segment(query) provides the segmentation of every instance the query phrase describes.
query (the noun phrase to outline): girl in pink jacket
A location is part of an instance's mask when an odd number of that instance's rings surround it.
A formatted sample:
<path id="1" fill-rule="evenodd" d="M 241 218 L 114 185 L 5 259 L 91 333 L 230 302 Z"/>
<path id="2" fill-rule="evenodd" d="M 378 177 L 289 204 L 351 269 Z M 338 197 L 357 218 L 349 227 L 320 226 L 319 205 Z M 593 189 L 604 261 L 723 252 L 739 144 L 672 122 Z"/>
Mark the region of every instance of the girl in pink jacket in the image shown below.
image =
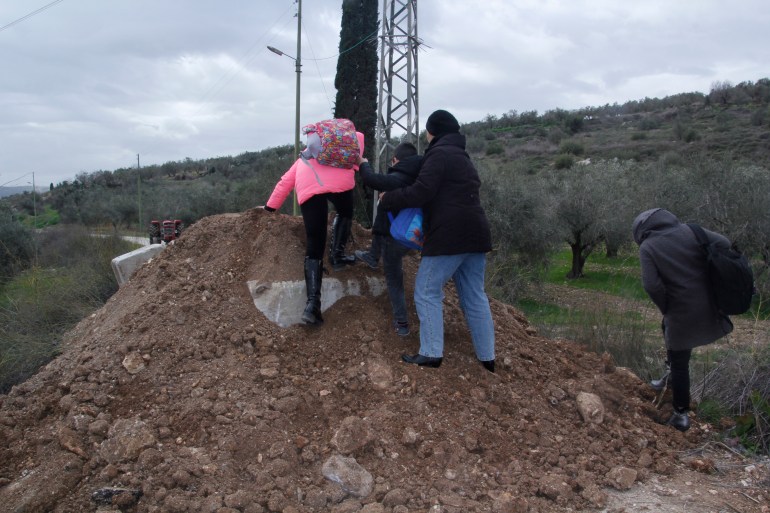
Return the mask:
<path id="1" fill-rule="evenodd" d="M 279 180 L 264 208 L 266 210 L 272 212 L 280 208 L 292 190 L 296 190 L 297 198 L 303 218 L 307 241 L 304 268 L 307 293 L 307 303 L 301 319 L 308 324 L 319 324 L 323 322 L 321 311 L 321 289 L 323 268 L 322 264 L 327 234 L 328 202 L 332 203 L 336 212 L 332 227 L 329 258 L 330 264 L 335 272 L 355 263 L 355 256 L 343 254 L 351 231 L 354 205 L 355 172 L 359 169 L 356 165 L 353 169 L 342 169 L 320 164 L 315 159 L 320 150 L 321 140 L 317 133 L 308 133 L 307 138 L 307 148 L 302 152 L 300 157 Z M 359 153 L 363 156 L 364 146 L 364 135 L 356 131 L 359 145 Z"/>

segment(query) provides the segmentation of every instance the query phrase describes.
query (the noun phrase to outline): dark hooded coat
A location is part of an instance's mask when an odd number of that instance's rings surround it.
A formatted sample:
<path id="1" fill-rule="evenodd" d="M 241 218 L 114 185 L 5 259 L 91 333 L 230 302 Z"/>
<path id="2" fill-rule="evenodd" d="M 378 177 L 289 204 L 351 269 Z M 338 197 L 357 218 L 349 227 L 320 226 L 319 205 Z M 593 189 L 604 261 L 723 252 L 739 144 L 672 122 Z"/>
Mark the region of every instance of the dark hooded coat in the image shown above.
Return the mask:
<path id="1" fill-rule="evenodd" d="M 690 349 L 711 343 L 731 332 L 734 326 L 727 316 L 719 312 L 710 295 L 705 255 L 692 230 L 669 211 L 658 208 L 645 211 L 637 216 L 632 225 L 633 238 L 639 247 L 643 287 L 663 315 L 664 335 L 667 349 L 676 351 Z M 730 241 L 720 234 L 705 230 L 710 242 L 729 247 Z"/>
<path id="2" fill-rule="evenodd" d="M 490 227 L 480 200 L 479 192 L 481 183 L 478 173 L 465 149 L 465 137 L 457 132 L 434 137 L 423 157 L 421 169 L 414 184 L 385 193 L 380 202 L 385 210 L 395 210 L 411 207 L 423 207 L 423 227 L 425 239 L 422 256 L 453 255 L 467 253 L 486 253 L 492 250 Z"/>

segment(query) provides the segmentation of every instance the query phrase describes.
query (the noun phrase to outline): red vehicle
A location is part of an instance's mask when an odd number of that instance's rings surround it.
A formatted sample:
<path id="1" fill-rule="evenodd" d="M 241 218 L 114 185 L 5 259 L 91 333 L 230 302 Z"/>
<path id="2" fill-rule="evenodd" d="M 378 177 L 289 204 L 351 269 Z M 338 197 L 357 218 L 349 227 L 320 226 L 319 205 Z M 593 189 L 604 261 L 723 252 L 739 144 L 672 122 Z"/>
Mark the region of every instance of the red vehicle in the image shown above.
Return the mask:
<path id="1" fill-rule="evenodd" d="M 168 244 L 181 236 L 182 228 L 182 220 L 165 220 L 161 221 L 155 220 L 151 220 L 149 232 L 150 244 L 158 244 L 164 242 Z"/>

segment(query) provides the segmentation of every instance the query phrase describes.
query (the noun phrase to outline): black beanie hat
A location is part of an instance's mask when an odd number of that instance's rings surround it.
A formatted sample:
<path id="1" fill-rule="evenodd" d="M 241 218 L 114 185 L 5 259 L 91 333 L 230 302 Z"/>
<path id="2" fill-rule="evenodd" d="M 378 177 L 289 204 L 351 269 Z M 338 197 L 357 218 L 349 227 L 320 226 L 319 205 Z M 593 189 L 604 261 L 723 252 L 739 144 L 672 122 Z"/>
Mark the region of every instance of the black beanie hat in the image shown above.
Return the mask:
<path id="1" fill-rule="evenodd" d="M 460 127 L 458 122 L 452 114 L 445 110 L 437 110 L 428 117 L 426 124 L 426 130 L 434 136 L 438 136 L 449 133 L 458 133 Z"/>

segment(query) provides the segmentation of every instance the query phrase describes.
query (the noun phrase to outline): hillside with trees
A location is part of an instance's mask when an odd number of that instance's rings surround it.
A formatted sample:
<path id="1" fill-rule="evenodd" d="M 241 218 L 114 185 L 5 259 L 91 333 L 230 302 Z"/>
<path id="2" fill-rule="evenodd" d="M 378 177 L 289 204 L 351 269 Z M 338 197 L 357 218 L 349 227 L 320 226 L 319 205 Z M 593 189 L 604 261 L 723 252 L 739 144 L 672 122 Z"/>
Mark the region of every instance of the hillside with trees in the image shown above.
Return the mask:
<path id="1" fill-rule="evenodd" d="M 690 93 L 570 111 L 556 109 L 542 113 L 509 111 L 464 124 L 468 150 L 482 175 L 482 197 L 492 226 L 495 249 L 489 256 L 487 289 L 494 298 L 516 306 L 555 269 L 555 258 L 566 250 L 569 256 L 562 278 L 580 284 L 592 260 L 608 261 L 634 253 L 629 226 L 638 212 L 655 206 L 669 209 L 684 221 L 694 221 L 728 236 L 752 259 L 759 293 L 753 313 L 759 317 L 766 315 L 766 299 L 770 293 L 770 115 L 770 78 L 736 85 L 716 83 L 708 94 Z M 74 180 L 51 185 L 49 192 L 34 194 L 28 192 L 0 200 L 0 276 L 2 328 L 0 335 L 0 366 L 14 366 L 13 351 L 30 340 L 45 339 L 49 348 L 30 365 L 1 384 L 4 390 L 30 373 L 53 352 L 61 334 L 118 290 L 109 268 L 109 259 L 128 250 L 115 236 L 95 239 L 93 233 L 145 235 L 150 219 L 181 219 L 187 227 L 215 214 L 241 212 L 264 203 L 277 180 L 294 160 L 293 144 L 235 155 L 196 160 L 186 159 L 141 167 L 81 173 Z M 370 210 L 360 188 L 357 217 L 366 227 Z M 51 313 L 57 320 L 35 333 L 36 320 Z M 67 296 L 42 293 L 63 288 L 63 284 L 76 285 Z M 291 205 L 284 205 L 283 213 L 291 214 Z M 63 302 L 70 308 L 56 309 Z"/>
<path id="2" fill-rule="evenodd" d="M 555 247 L 568 243 L 574 256 L 568 278 L 580 278 L 587 258 L 600 247 L 611 256 L 630 240 L 628 227 L 636 212 L 655 205 L 668 208 L 682 217 L 726 234 L 756 259 L 758 276 L 763 276 L 770 260 L 770 231 L 768 186 L 770 163 L 770 78 L 751 83 L 716 83 L 708 94 L 690 93 L 570 111 L 556 109 L 543 113 L 510 111 L 463 125 L 468 149 L 483 175 L 486 202 L 498 243 L 494 256 L 502 299 L 516 299 L 516 272 L 533 273 L 532 263 L 542 264 Z M 30 228 L 34 209 L 37 228 L 53 224 L 78 225 L 144 234 L 150 219 L 181 219 L 187 227 L 205 216 L 226 212 L 237 212 L 264 203 L 277 179 L 294 162 L 291 145 L 200 160 L 187 159 L 142 167 L 81 173 L 74 180 L 55 184 L 44 194 L 25 193 L 5 199 L 7 218 Z M 363 188 L 358 187 L 357 218 L 365 227 L 371 219 Z M 339 105 L 349 117 L 357 114 Z M 13 264 L 23 268 L 24 259 Z"/>

